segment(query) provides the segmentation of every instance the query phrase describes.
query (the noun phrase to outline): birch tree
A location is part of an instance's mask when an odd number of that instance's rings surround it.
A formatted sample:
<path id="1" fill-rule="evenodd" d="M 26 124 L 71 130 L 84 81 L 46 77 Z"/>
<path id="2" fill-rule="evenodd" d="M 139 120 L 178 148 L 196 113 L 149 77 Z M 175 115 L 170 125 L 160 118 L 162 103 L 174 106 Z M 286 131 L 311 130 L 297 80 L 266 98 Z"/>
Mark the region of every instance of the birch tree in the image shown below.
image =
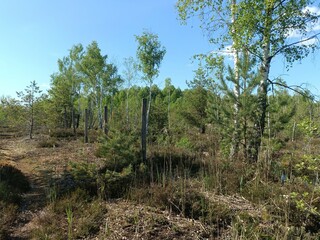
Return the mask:
<path id="1" fill-rule="evenodd" d="M 208 34 L 211 43 L 215 44 L 218 52 L 224 49 L 225 45 L 231 43 L 233 51 L 236 55 L 241 51 L 247 51 L 251 56 L 256 58 L 260 80 L 258 91 L 258 108 L 252 110 L 258 112 L 258 116 L 255 124 L 256 132 L 253 152 L 251 158 L 253 162 L 257 162 L 259 150 L 264 132 L 265 126 L 267 107 L 267 98 L 268 88 L 271 80 L 269 78 L 272 60 L 279 55 L 283 55 L 288 63 L 288 67 L 292 66 L 293 62 L 304 58 L 317 47 L 317 37 L 320 33 L 314 30 L 319 29 L 318 25 L 319 13 L 318 8 L 313 6 L 314 1 L 310 0 L 247 0 L 236 2 L 235 0 L 229 1 L 219 0 L 215 1 L 195 0 L 197 1 L 181 0 L 177 0 L 177 8 L 181 19 L 186 22 L 189 17 L 198 16 L 201 22 L 201 26 Z M 237 93 L 237 84 L 235 84 L 235 93 Z M 237 56 L 234 61 L 236 66 Z M 235 104 L 235 115 L 237 107 Z M 299 38 L 292 38 L 297 35 Z"/>
<path id="2" fill-rule="evenodd" d="M 236 26 L 238 6 L 237 0 L 219 1 L 221 0 L 207 1 L 200 0 L 196 1 L 178 0 L 177 3 L 177 7 L 180 19 L 185 23 L 190 16 L 199 16 L 201 23 L 201 27 L 205 30 L 208 35 L 210 42 L 214 44 L 217 48 L 214 52 L 224 53 L 227 51 L 233 58 L 233 68 L 234 74 L 233 89 L 235 100 L 233 106 L 233 116 L 234 130 L 232 138 L 232 142 L 230 152 L 230 158 L 232 159 L 238 154 L 240 141 L 239 124 L 239 119 L 240 103 L 239 98 L 241 94 L 240 85 L 239 71 L 238 67 L 239 63 L 239 56 L 241 52 L 239 45 L 237 36 L 238 34 L 238 30 Z"/>
<path id="3" fill-rule="evenodd" d="M 149 95 L 147 113 L 147 127 L 148 127 L 150 111 L 152 96 L 152 86 L 156 77 L 158 76 L 159 72 L 160 65 L 163 59 L 166 52 L 165 47 L 162 47 L 157 35 L 147 31 L 144 31 L 141 36 L 136 36 L 136 40 L 138 43 L 137 53 L 137 57 L 139 61 L 138 68 L 143 74 L 143 78 L 146 82 L 149 88 Z"/>
<path id="4" fill-rule="evenodd" d="M 273 59 L 280 55 L 284 56 L 288 68 L 292 66 L 293 62 L 301 60 L 306 57 L 317 48 L 317 37 L 320 33 L 316 31 L 319 17 L 319 11 L 314 11 L 315 7 L 310 7 L 315 1 L 305 0 L 276 0 L 260 1 L 248 0 L 240 3 L 239 8 L 239 17 L 236 26 L 239 30 L 237 38 L 239 38 L 240 46 L 258 59 L 260 81 L 257 96 L 258 94 L 258 117 L 255 124 L 256 132 L 254 147 L 255 151 L 251 157 L 253 161 L 258 161 L 258 154 L 265 128 L 267 108 L 268 92 L 269 85 L 273 81 L 269 77 Z"/>
<path id="5" fill-rule="evenodd" d="M 117 88 L 119 83 L 122 81 L 120 77 L 117 73 L 117 67 L 111 63 L 107 63 L 107 55 L 102 55 L 99 47 L 97 42 L 93 41 L 92 43 L 88 45 L 80 63 L 77 65 L 78 69 L 83 75 L 85 78 L 84 88 L 88 98 L 88 102 L 92 103 L 89 105 L 95 106 L 96 109 L 94 109 L 97 115 L 98 125 L 101 130 L 103 126 L 103 106 L 105 102 L 106 97 L 113 94 Z"/>
<path id="6" fill-rule="evenodd" d="M 123 72 L 124 79 L 126 83 L 126 119 L 128 127 L 129 127 L 129 93 L 133 83 L 137 76 L 137 64 L 134 58 L 132 57 L 128 57 L 130 58 L 125 58 L 123 64 L 124 69 Z"/>

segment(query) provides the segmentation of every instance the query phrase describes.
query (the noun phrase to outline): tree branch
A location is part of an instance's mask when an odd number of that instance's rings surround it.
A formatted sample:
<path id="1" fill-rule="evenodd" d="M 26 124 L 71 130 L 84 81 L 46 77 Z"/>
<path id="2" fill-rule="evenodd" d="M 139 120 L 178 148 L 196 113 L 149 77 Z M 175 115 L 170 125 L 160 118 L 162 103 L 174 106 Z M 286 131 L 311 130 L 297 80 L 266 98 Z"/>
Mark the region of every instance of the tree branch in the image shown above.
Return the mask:
<path id="1" fill-rule="evenodd" d="M 269 83 L 273 86 L 273 85 L 277 85 L 283 87 L 292 91 L 296 93 L 313 101 L 314 100 L 314 96 L 312 94 L 311 96 L 305 92 L 306 89 L 302 87 L 297 85 L 293 85 L 289 86 L 285 84 L 280 82 L 276 82 L 269 79 L 268 78 Z M 300 90 L 297 90 L 298 89 Z"/>
<path id="2" fill-rule="evenodd" d="M 312 35 L 312 36 L 305 39 L 294 42 L 286 45 L 277 50 L 272 56 L 272 58 L 276 56 L 279 53 L 285 49 L 298 44 L 301 43 L 308 41 L 315 38 L 319 35 L 320 35 L 320 31 L 319 33 Z"/>

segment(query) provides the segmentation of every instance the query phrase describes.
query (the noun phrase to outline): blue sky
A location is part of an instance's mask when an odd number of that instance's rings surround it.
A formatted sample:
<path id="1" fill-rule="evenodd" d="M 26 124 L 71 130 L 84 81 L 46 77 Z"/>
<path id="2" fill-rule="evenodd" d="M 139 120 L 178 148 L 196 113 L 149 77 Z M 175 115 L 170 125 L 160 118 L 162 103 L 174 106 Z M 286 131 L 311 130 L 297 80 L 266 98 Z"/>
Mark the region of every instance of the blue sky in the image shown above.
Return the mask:
<path id="1" fill-rule="evenodd" d="M 110 61 L 118 65 L 121 73 L 121 64 L 124 58 L 131 56 L 135 57 L 137 46 L 134 35 L 139 35 L 145 29 L 157 34 L 162 44 L 167 49 L 167 53 L 162 63 L 159 76 L 155 83 L 162 86 L 165 78 L 170 77 L 174 85 L 182 88 L 186 87 L 186 80 L 191 80 L 197 65 L 190 60 L 195 53 L 206 53 L 213 50 L 206 38 L 198 27 L 195 19 L 186 26 L 180 24 L 177 13 L 174 7 L 176 0 L 57 0 L 53 1 L 39 0 L 0 0 L 0 29 L 1 33 L 0 44 L 0 95 L 16 97 L 16 92 L 24 89 L 34 79 L 44 91 L 50 86 L 50 75 L 58 70 L 57 60 L 68 54 L 68 50 L 75 44 L 82 43 L 85 47 L 94 40 L 98 42 L 103 54 L 107 54 Z M 316 94 L 320 94 L 320 82 L 318 77 L 320 70 L 319 58 L 315 55 L 305 60 L 300 64 L 295 64 L 293 69 L 287 72 L 281 59 L 278 59 L 272 67 L 271 78 L 281 76 L 286 80 L 289 85 L 307 83 L 309 88 Z"/>

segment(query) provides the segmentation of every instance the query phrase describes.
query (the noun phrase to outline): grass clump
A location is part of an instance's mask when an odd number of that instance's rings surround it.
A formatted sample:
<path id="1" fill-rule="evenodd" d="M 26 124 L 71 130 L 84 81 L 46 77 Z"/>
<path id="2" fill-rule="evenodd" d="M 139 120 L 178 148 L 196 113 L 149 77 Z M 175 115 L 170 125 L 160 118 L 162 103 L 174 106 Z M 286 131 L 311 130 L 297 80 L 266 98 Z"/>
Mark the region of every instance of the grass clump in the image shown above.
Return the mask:
<path id="1" fill-rule="evenodd" d="M 81 189 L 77 189 L 52 203 L 48 205 L 43 214 L 37 220 L 37 228 L 32 230 L 32 236 L 36 239 L 85 239 L 98 233 L 100 229 L 99 226 L 102 225 L 106 211 L 107 211 L 103 204 L 103 201 L 98 198 L 91 197 L 87 192 Z"/>
<path id="2" fill-rule="evenodd" d="M 13 223 L 15 219 L 17 214 L 18 206 L 15 204 L 9 204 L 3 201 L 0 201 L 0 215 L 1 213 L 0 222 L 0 239 L 9 239 L 9 231 L 10 227 Z"/>
<path id="3" fill-rule="evenodd" d="M 213 226 L 212 231 L 209 235 L 215 236 L 218 229 L 227 227 L 233 217 L 233 213 L 226 204 L 216 201 L 212 201 L 203 193 L 198 189 L 200 189 L 199 185 L 186 181 L 180 180 L 182 181 L 175 181 L 165 186 L 157 184 L 148 187 L 136 188 L 131 190 L 129 196 L 130 200 L 150 205 L 150 206 L 162 209 L 192 219 L 199 220 L 207 225 Z"/>

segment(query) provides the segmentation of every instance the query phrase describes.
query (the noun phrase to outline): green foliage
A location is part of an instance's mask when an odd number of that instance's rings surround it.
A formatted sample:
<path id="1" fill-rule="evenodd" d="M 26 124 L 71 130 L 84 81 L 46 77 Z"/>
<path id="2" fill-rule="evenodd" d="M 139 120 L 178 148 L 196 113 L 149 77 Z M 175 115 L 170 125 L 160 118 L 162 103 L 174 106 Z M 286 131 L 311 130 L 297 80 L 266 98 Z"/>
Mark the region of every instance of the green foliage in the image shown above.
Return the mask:
<path id="1" fill-rule="evenodd" d="M 75 137 L 75 133 L 71 129 L 55 128 L 54 130 L 50 130 L 49 134 L 51 138 L 56 139 L 62 139 L 67 138 L 71 139 Z M 80 134 L 78 133 L 78 135 L 84 135 L 80 133 Z"/>
<path id="2" fill-rule="evenodd" d="M 239 53 L 237 65 L 237 77 L 235 71 L 231 66 L 225 66 L 221 57 L 216 57 L 213 55 L 206 57 L 206 63 L 209 70 L 213 68 L 213 72 L 219 81 L 217 85 L 216 89 L 209 89 L 213 92 L 208 96 L 208 106 L 207 111 L 208 117 L 217 128 L 222 137 L 221 146 L 224 150 L 225 155 L 229 155 L 233 150 L 232 157 L 238 157 L 242 155 L 247 160 L 252 158 L 254 154 L 255 142 L 254 142 L 257 129 L 256 120 L 258 116 L 256 111 L 252 111 L 257 108 L 257 98 L 256 93 L 259 82 L 259 78 L 254 69 L 256 62 L 254 58 L 250 58 L 249 54 L 245 52 L 241 54 Z"/>
<path id="3" fill-rule="evenodd" d="M 300 179 L 310 184 L 314 183 L 317 184 L 319 183 L 319 179 L 320 161 L 320 156 L 308 155 L 304 155 L 301 160 L 299 158 L 299 162 L 294 165 L 294 168 L 295 172 Z"/>
<path id="4" fill-rule="evenodd" d="M 120 198 L 125 196 L 131 186 L 132 186 L 135 174 L 131 165 L 127 167 L 123 168 L 121 172 L 118 172 L 107 170 L 99 177 L 98 182 L 100 183 L 99 188 L 100 196 L 101 196 L 106 199 L 115 198 Z"/>
<path id="5" fill-rule="evenodd" d="M 31 81 L 30 85 L 26 87 L 25 92 L 21 92 L 23 91 L 17 92 L 18 97 L 20 98 L 22 103 L 24 104 L 26 108 L 25 107 L 26 112 L 24 118 L 29 122 L 28 126 L 29 134 L 30 139 L 32 139 L 35 125 L 35 120 L 36 118 L 40 113 L 38 106 L 39 101 L 45 96 L 39 94 L 42 92 L 39 87 L 35 81 Z"/>
<path id="6" fill-rule="evenodd" d="M 311 119 L 304 119 L 299 123 L 297 125 L 298 127 L 305 137 L 306 136 L 308 138 L 315 137 L 319 135 L 319 132 L 318 127 L 315 123 L 315 122 L 309 120 Z"/>
<path id="7" fill-rule="evenodd" d="M 116 198 L 123 197 L 126 193 L 131 185 L 133 181 L 134 173 L 132 165 L 122 168 L 122 170 L 117 172 L 106 168 L 98 169 L 95 164 L 86 164 L 72 163 L 71 166 L 72 167 L 70 172 L 75 182 L 75 186 L 85 190 L 91 195 L 95 196 L 96 195 L 104 199 Z"/>
<path id="8" fill-rule="evenodd" d="M 66 209 L 67 218 L 68 224 L 68 239 L 70 240 L 74 237 L 72 237 L 73 227 L 73 214 L 71 206 L 68 206 Z"/>
<path id="9" fill-rule="evenodd" d="M 99 148 L 97 149 L 96 156 L 105 158 L 104 168 L 111 171 L 120 172 L 125 168 L 129 167 L 129 165 L 136 166 L 140 163 L 139 160 L 139 143 L 137 137 L 129 134 L 127 132 L 111 131 L 106 138 L 102 138 Z"/>
<path id="10" fill-rule="evenodd" d="M 141 36 L 136 36 L 136 41 L 138 42 L 137 57 L 139 59 L 139 63 L 138 68 L 144 73 L 144 78 L 152 87 L 152 83 L 155 77 L 157 77 L 159 73 L 159 68 L 165 54 L 167 50 L 163 47 L 162 47 L 157 35 L 147 31 L 144 31 Z"/>
<path id="11" fill-rule="evenodd" d="M 225 43 L 231 41 L 235 66 L 229 73 L 231 82 L 234 87 L 234 93 L 228 90 L 226 94 L 234 105 L 233 117 L 234 123 L 234 128 L 232 131 L 232 149 L 238 149 L 239 140 L 238 110 L 241 104 L 240 95 L 240 89 L 244 89 L 247 87 L 239 81 L 238 70 L 244 67 L 237 66 L 237 64 L 240 53 L 248 56 L 258 61 L 253 63 L 252 67 L 258 67 L 257 72 L 258 87 L 256 103 L 251 110 L 256 115 L 253 125 L 256 126 L 252 137 L 252 142 L 245 146 L 245 156 L 248 155 L 255 163 L 258 159 L 258 155 L 265 129 L 268 103 L 267 103 L 270 80 L 269 76 L 272 60 L 277 56 L 282 54 L 286 58 L 288 67 L 292 66 L 293 62 L 303 59 L 316 49 L 316 40 L 309 44 L 303 44 L 307 40 L 315 39 L 319 33 L 314 33 L 309 29 L 315 26 L 320 16 L 315 13 L 308 10 L 309 5 L 313 4 L 313 0 L 303 1 L 285 1 L 277 0 L 268 2 L 251 0 L 247 1 L 205 1 L 201 0 L 195 1 L 183 0 L 179 0 L 176 5 L 180 19 L 185 23 L 191 17 L 199 17 L 201 26 L 207 33 L 210 39 L 210 42 L 215 44 L 218 49 L 214 54 L 210 53 L 206 58 L 215 68 L 220 67 L 217 71 L 218 78 L 224 75 L 223 66 L 221 69 L 221 63 L 224 57 L 210 57 L 225 48 Z M 289 34 L 298 32 L 301 36 L 300 40 L 294 42 Z M 223 88 L 229 88 L 225 81 L 222 81 Z M 251 67 L 244 70 L 243 73 L 248 74 Z"/>
<path id="12" fill-rule="evenodd" d="M 207 117 L 207 113 L 206 111 L 207 107 L 208 91 L 202 87 L 201 86 L 197 86 L 196 88 L 188 90 L 184 92 L 183 102 L 179 112 L 185 121 L 192 126 L 197 127 L 200 131 L 201 133 L 205 133 L 206 127 Z"/>
<path id="13" fill-rule="evenodd" d="M 268 108 L 270 115 L 269 123 L 272 137 L 276 137 L 281 131 L 283 131 L 295 114 L 296 112 L 296 107 L 294 104 L 294 100 L 292 96 L 286 91 L 288 90 L 275 90 L 273 94 L 269 98 L 270 107 Z"/>
<path id="14" fill-rule="evenodd" d="M 104 159 L 103 165 L 98 168 L 96 164 L 82 163 L 71 163 L 71 167 L 70 172 L 74 180 L 76 186 L 84 189 L 94 195 L 97 195 L 103 198 L 114 198 L 123 197 L 133 182 L 135 174 L 139 173 L 141 166 L 139 158 L 139 151 L 137 151 L 136 142 L 136 138 L 124 133 L 117 132 L 115 133 L 111 131 L 108 138 L 101 138 L 100 145 L 96 152 L 97 156 Z"/>
<path id="15" fill-rule="evenodd" d="M 97 187 L 98 169 L 96 165 L 97 164 L 70 162 L 70 173 L 73 178 L 74 181 L 76 186 L 77 187 L 81 188 L 87 191 L 92 195 L 96 195 L 97 193 L 98 185 Z"/>
<path id="16" fill-rule="evenodd" d="M 252 52 L 256 55 L 262 56 L 266 41 L 270 43 L 270 56 L 273 57 L 279 54 L 283 54 L 290 66 L 295 60 L 300 60 L 307 56 L 310 51 L 314 50 L 316 44 L 301 44 L 302 40 L 293 43 L 288 36 L 291 32 L 298 32 L 304 37 L 315 37 L 308 29 L 316 23 L 319 16 L 312 12 L 304 10 L 309 6 L 313 4 L 313 1 L 284 1 L 286 2 L 274 1 L 266 4 L 262 1 L 247 1 L 239 3 L 239 17 L 236 23 L 238 33 L 244 40 L 249 42 Z M 280 3 L 282 7 L 277 7 Z M 255 12 L 251 10 L 255 8 Z M 261 39 L 265 39 L 262 42 Z"/>
<path id="17" fill-rule="evenodd" d="M 24 111 L 23 106 L 20 105 L 18 100 L 8 97 L 2 97 L 0 101 L 1 101 L 0 110 L 0 120 L 1 126 L 6 126 L 11 129 L 15 128 L 20 130 L 22 125 L 23 127 L 24 125 Z"/>
<path id="18" fill-rule="evenodd" d="M 50 100 L 50 104 L 54 109 L 53 115 L 54 121 L 54 125 L 52 126 L 58 127 L 71 128 L 75 128 L 75 115 L 80 113 L 76 111 L 75 105 L 80 102 L 79 101 L 81 90 L 81 84 L 83 83 L 83 79 L 76 67 L 82 57 L 83 53 L 83 48 L 81 44 L 79 44 L 72 47 L 69 51 L 69 55 L 58 60 L 59 72 L 55 73 L 51 75 L 51 89 L 49 90 Z"/>
<path id="19" fill-rule="evenodd" d="M 176 142 L 176 147 L 177 147 L 187 150 L 192 150 L 193 148 L 193 146 L 189 139 L 186 137 L 181 137 L 179 141 Z"/>
<path id="20" fill-rule="evenodd" d="M 314 50 L 315 46 L 292 41 L 289 36 L 292 32 L 300 33 L 302 41 L 310 36 L 309 28 L 320 18 L 306 8 L 312 1 L 231 1 L 177 0 L 177 7 L 181 20 L 186 21 L 191 16 L 199 16 L 202 25 L 217 50 L 207 55 L 197 55 L 201 61 L 193 79 L 188 82 L 189 89 L 182 90 L 173 86 L 170 78 L 166 78 L 163 90 L 153 84 L 166 52 L 157 35 L 146 31 L 136 37 L 138 63 L 132 58 L 125 59 L 124 69 L 125 88 L 119 89 L 122 82 L 116 65 L 109 62 L 107 55 L 103 55 L 95 40 L 84 49 L 81 44 L 73 46 L 66 57 L 58 60 L 59 71 L 51 76 L 51 87 L 48 97 L 39 98 L 40 91 L 35 81 L 23 92 L 18 94 L 24 104 L 10 98 L 1 98 L 0 119 L 1 130 L 16 129 L 32 112 L 35 118 L 30 118 L 30 127 L 35 122 L 43 127 L 50 127 L 50 138 L 38 142 L 40 147 L 53 147 L 77 136 L 74 128 L 82 126 L 83 109 L 89 109 L 90 143 L 96 151 L 97 162 L 82 162 L 74 158 L 59 181 L 68 183 L 68 189 L 59 189 L 58 183 L 48 190 L 49 205 L 40 217 L 39 227 L 34 233 L 35 239 L 79 239 L 90 238 L 99 231 L 105 212 L 104 204 L 107 199 L 129 197 L 134 200 L 167 209 L 190 218 L 201 220 L 205 226 L 211 225 L 216 231 L 207 235 L 224 238 L 221 232 L 227 231 L 233 239 L 290 239 L 296 237 L 305 238 L 319 233 L 320 208 L 319 173 L 320 168 L 319 133 L 319 103 L 311 102 L 273 86 L 286 86 L 284 82 L 278 79 L 270 81 L 269 76 L 272 59 L 281 54 L 286 58 L 288 66 L 305 57 Z M 7 203 L 19 202 L 21 194 L 29 189 L 28 179 L 19 171 L 11 166 L 0 166 L 0 238 L 8 237 L 5 229 L 13 222 L 17 207 Z M 141 100 L 149 97 L 148 162 L 142 163 L 140 154 Z M 235 66 L 226 66 L 224 57 L 217 54 L 231 40 Z M 96 130 L 103 127 L 103 108 L 106 104 L 109 108 L 108 135 Z M 133 82 L 137 76 L 136 69 L 141 71 L 148 87 L 133 86 Z M 238 144 L 238 156 L 230 158 L 234 143 Z M 280 184 L 281 172 L 287 175 L 284 183 Z M 133 225 L 138 222 L 136 215 L 129 220 Z M 248 199 L 252 202 L 249 206 L 242 206 Z M 269 94 L 271 81 L 273 91 Z"/>
<path id="21" fill-rule="evenodd" d="M 51 89 L 49 90 L 50 100 L 53 110 L 54 126 L 68 128 L 75 128 L 80 124 L 76 122 L 78 115 L 82 113 L 85 108 L 90 109 L 90 127 L 92 128 L 97 120 L 98 127 L 102 129 L 103 121 L 102 112 L 105 105 L 110 102 L 112 97 L 118 89 L 122 81 L 117 68 L 114 64 L 108 62 L 107 55 L 102 54 L 97 42 L 94 41 L 84 50 L 81 44 L 73 46 L 68 56 L 58 60 L 59 71 L 51 76 Z"/>

